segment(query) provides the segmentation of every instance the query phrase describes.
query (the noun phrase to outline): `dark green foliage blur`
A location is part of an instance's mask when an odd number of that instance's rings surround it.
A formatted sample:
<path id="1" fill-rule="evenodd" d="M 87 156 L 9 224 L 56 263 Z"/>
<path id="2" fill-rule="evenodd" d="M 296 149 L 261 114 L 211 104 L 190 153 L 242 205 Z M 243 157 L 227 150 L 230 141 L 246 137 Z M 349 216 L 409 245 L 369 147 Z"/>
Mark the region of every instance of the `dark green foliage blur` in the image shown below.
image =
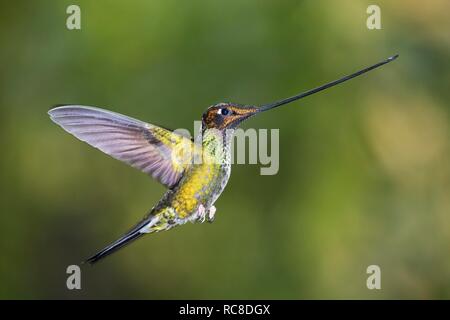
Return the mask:
<path id="1" fill-rule="evenodd" d="M 327 1 L 211 0 L 55 1 L 2 1 L 0 12 L 0 298 L 64 298 L 137 298 L 141 299 L 208 298 L 321 299 L 450 298 L 450 108 L 450 38 L 449 1 L 443 0 L 429 1 L 376 1 L 382 11 L 382 30 L 366 29 L 366 8 L 372 1 Z M 280 128 L 280 170 L 276 176 L 260 176 L 258 165 L 235 165 L 228 186 L 216 204 L 218 211 L 214 224 L 189 224 L 164 233 L 147 236 L 95 266 L 82 265 L 82 291 L 66 290 L 66 267 L 81 261 L 124 233 L 150 209 L 164 193 L 164 188 L 138 171 L 107 156 L 71 136 L 50 121 L 46 112 L 56 104 L 72 103 L 103 107 L 166 127 L 191 129 L 208 105 L 223 101 L 260 105 L 289 96 L 365 67 L 398 52 L 400 59 L 363 77 L 246 122 L 244 128 Z M 82 30 L 66 30 L 66 7 L 72 3 L 81 6 Z M 382 274 L 381 290 L 366 289 L 366 267 L 379 264 Z"/>

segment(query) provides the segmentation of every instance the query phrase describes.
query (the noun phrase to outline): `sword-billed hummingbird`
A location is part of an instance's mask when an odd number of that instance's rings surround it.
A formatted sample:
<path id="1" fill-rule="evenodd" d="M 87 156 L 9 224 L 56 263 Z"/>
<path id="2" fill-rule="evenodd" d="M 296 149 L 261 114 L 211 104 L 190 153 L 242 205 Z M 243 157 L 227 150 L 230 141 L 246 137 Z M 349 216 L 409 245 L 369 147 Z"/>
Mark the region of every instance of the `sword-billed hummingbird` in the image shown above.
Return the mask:
<path id="1" fill-rule="evenodd" d="M 120 238 L 86 260 L 92 264 L 146 234 L 170 229 L 188 222 L 196 222 L 213 221 L 216 209 L 214 204 L 228 182 L 231 171 L 231 141 L 235 128 L 243 121 L 255 115 L 292 102 L 326 89 L 358 76 L 392 61 L 399 56 L 395 55 L 381 62 L 339 79 L 289 98 L 259 107 L 229 103 L 221 103 L 210 106 L 202 116 L 202 134 L 200 143 L 175 132 L 116 113 L 98 108 L 75 105 L 67 105 L 55 107 L 48 112 L 52 120 L 68 132 L 107 154 L 132 166 L 150 175 L 168 188 L 163 197 L 138 224 Z"/>

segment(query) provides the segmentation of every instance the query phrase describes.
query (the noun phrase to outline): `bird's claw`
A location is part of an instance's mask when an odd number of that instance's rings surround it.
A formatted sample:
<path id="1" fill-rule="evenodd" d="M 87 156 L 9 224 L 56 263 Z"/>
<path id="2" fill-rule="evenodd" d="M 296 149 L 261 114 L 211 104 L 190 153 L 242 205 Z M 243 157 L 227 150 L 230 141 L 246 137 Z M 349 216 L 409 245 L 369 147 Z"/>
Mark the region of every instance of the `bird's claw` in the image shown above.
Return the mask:
<path id="1" fill-rule="evenodd" d="M 213 222 L 215 217 L 216 208 L 215 206 L 211 206 L 208 211 L 202 204 L 201 204 L 198 209 L 197 214 L 197 221 L 199 221 L 201 223 L 205 222 L 205 220 L 211 223 Z"/>
<path id="2" fill-rule="evenodd" d="M 201 203 L 198 209 L 198 216 L 197 220 L 201 223 L 203 223 L 205 221 L 206 215 L 206 209 Z"/>
<path id="3" fill-rule="evenodd" d="M 216 208 L 213 204 L 208 211 L 207 220 L 210 224 L 211 223 L 213 222 L 215 218 Z"/>

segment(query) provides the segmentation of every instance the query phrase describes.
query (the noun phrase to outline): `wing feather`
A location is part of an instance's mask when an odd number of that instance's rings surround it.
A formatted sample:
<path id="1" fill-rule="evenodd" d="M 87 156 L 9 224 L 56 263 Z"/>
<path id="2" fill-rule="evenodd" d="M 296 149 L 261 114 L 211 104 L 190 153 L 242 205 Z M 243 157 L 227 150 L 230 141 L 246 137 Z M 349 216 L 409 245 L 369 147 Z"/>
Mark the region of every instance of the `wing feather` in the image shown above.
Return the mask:
<path id="1" fill-rule="evenodd" d="M 150 175 L 163 184 L 170 188 L 175 185 L 190 162 L 184 159 L 183 163 L 177 162 L 173 157 L 173 149 L 181 145 L 193 148 L 192 140 L 166 129 L 120 114 L 99 108 L 74 105 L 67 105 L 52 109 L 48 112 L 52 120 L 62 128 L 76 137 L 109 155 L 130 165 Z"/>

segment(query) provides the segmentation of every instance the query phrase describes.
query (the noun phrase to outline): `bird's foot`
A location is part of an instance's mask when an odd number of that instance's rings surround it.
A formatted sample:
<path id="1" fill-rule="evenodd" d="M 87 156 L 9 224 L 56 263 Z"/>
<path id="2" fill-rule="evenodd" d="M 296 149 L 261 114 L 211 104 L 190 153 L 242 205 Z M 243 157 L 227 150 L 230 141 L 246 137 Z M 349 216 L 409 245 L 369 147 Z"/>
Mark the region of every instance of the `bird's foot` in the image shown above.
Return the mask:
<path id="1" fill-rule="evenodd" d="M 213 222 L 215 218 L 216 208 L 213 204 L 209 209 L 207 217 L 207 221 L 210 223 L 212 223 Z"/>
<path id="2" fill-rule="evenodd" d="M 206 215 L 206 209 L 201 203 L 198 209 L 198 215 L 197 220 L 201 223 L 203 223 L 205 221 Z"/>

